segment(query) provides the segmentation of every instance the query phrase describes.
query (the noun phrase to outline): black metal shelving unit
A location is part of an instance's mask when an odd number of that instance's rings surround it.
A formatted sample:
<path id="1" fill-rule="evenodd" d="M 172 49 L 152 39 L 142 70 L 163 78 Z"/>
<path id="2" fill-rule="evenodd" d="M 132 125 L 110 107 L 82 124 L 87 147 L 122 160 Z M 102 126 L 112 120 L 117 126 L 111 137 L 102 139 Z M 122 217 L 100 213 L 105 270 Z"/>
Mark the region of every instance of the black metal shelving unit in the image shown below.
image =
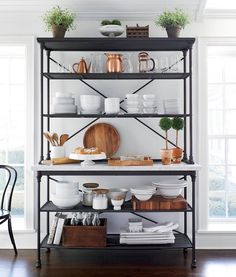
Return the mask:
<path id="1" fill-rule="evenodd" d="M 48 245 L 46 242 L 49 232 L 49 216 L 50 212 L 62 211 L 66 212 L 87 211 L 93 211 L 90 208 L 79 205 L 69 210 L 58 209 L 50 200 L 50 182 L 51 176 L 84 176 L 88 175 L 95 176 L 141 176 L 174 175 L 183 176 L 184 179 L 191 178 L 192 186 L 192 203 L 184 210 L 133 211 L 130 202 L 126 203 L 121 211 L 114 211 L 111 206 L 103 212 L 121 213 L 124 212 L 134 214 L 155 223 L 156 222 L 145 216 L 145 212 L 174 212 L 183 213 L 184 227 L 183 233 L 177 231 L 175 235 L 176 239 L 175 244 L 163 245 L 119 245 L 119 235 L 107 235 L 107 247 L 102 249 L 114 250 L 117 249 L 141 250 L 158 249 L 171 249 L 182 248 L 185 254 L 188 248 L 192 248 L 192 267 L 196 267 L 195 244 L 195 194 L 196 168 L 191 168 L 194 164 L 193 157 L 192 94 L 192 47 L 195 41 L 195 38 L 180 38 L 176 39 L 162 38 L 129 39 L 125 38 L 66 38 L 62 39 L 46 38 L 37 38 L 40 45 L 40 57 L 41 103 L 40 113 L 41 117 L 41 137 L 40 165 L 34 167 L 37 174 L 37 213 L 38 217 L 37 260 L 36 266 L 41 268 L 41 248 L 63 248 L 63 246 Z M 124 108 L 121 108 L 122 113 L 115 115 L 110 115 L 102 114 L 98 115 L 90 114 L 52 114 L 50 111 L 50 104 L 51 82 L 58 80 L 73 80 L 82 82 L 102 97 L 107 98 L 101 91 L 99 91 L 89 83 L 89 80 L 137 80 L 135 79 L 148 80 L 143 85 L 132 93 L 135 94 L 156 80 L 180 80 L 183 85 L 183 113 L 177 115 L 184 118 L 185 123 L 183 141 L 184 147 L 184 155 L 183 160 L 186 165 L 183 169 L 176 170 L 172 168 L 165 170 L 158 167 L 154 170 L 149 170 L 143 166 L 142 169 L 136 170 L 131 167 L 127 170 L 113 170 L 106 168 L 106 164 L 104 170 L 96 169 L 92 170 L 80 169 L 73 169 L 64 167 L 58 170 L 41 165 L 41 161 L 45 158 L 50 160 L 50 146 L 47 142 L 47 153 L 44 153 L 43 133 L 45 130 L 50 131 L 50 121 L 56 118 L 92 118 L 92 121 L 72 135 L 69 139 L 77 135 L 83 130 L 101 118 L 132 118 L 150 130 L 153 134 L 163 138 L 163 136 L 146 123 L 142 121 L 142 118 L 154 118 L 178 116 L 170 114 L 128 114 Z M 102 51 L 178 51 L 182 52 L 183 56 L 181 60 L 183 64 L 183 72 L 179 73 L 98 73 L 77 74 L 69 72 L 67 73 L 50 72 L 50 64 L 55 63 L 62 67 L 66 68 L 53 58 L 51 54 L 56 51 L 64 52 L 73 51 L 87 51 L 91 52 Z M 47 185 L 47 190 L 46 201 L 41 207 L 41 181 L 43 176 L 46 177 Z M 47 217 L 47 236 L 41 240 L 41 213 L 46 213 Z M 187 215 L 192 214 L 192 229 L 191 240 L 187 235 Z M 187 200 L 187 187 L 184 190 L 184 196 Z M 43 104 L 46 99 L 46 112 Z M 44 56 L 46 56 L 46 66 L 44 63 Z M 175 145 L 172 141 L 168 141 L 173 145 Z"/>

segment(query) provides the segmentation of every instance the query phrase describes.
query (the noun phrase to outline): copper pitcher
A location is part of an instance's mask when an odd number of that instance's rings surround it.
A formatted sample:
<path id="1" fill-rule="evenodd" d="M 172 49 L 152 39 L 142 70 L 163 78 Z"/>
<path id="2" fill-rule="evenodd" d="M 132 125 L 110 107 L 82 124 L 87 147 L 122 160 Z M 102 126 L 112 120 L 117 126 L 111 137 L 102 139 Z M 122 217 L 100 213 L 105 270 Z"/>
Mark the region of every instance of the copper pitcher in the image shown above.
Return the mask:
<path id="1" fill-rule="evenodd" d="M 86 62 L 83 57 L 82 58 L 79 63 L 74 63 L 72 67 L 75 73 L 88 73 L 89 71 L 90 66 L 91 65 L 87 66 Z"/>
<path id="2" fill-rule="evenodd" d="M 107 60 L 106 64 L 107 72 L 110 73 L 119 73 L 124 71 L 123 62 L 123 55 L 121 54 L 113 54 L 105 53 L 106 57 L 107 55 Z"/>

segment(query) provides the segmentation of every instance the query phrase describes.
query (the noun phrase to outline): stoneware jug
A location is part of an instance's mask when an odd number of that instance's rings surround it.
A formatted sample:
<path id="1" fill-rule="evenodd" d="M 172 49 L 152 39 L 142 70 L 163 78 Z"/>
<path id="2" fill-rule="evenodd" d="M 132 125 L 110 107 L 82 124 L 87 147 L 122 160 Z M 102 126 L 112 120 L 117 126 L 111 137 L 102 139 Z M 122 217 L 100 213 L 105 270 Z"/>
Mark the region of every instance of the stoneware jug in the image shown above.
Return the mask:
<path id="1" fill-rule="evenodd" d="M 83 57 L 82 58 L 79 63 L 74 63 L 73 66 L 72 66 L 75 73 L 88 73 L 89 71 L 90 66 L 91 65 L 87 66 L 86 62 Z"/>
<path id="2" fill-rule="evenodd" d="M 124 71 L 123 64 L 123 55 L 121 54 L 113 54 L 105 53 L 105 54 L 107 57 L 106 68 L 108 73 L 119 73 Z"/>

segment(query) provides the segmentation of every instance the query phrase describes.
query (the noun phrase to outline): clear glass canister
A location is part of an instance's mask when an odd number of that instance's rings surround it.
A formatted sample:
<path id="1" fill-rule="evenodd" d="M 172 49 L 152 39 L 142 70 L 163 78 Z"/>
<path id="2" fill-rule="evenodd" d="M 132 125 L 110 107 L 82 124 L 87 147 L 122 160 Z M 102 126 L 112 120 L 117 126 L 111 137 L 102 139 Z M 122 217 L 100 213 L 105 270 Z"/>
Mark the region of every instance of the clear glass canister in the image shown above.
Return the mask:
<path id="1" fill-rule="evenodd" d="M 102 210 L 107 209 L 108 205 L 108 199 L 107 194 L 109 191 L 110 190 L 102 189 L 97 189 L 93 190 L 93 206 L 92 204 L 93 209 L 98 210 Z"/>
<path id="2" fill-rule="evenodd" d="M 94 189 L 98 188 L 99 184 L 95 183 L 84 183 L 83 186 L 82 190 L 83 194 L 82 204 L 85 206 L 91 206 L 92 208 L 93 202 L 93 189 Z"/>

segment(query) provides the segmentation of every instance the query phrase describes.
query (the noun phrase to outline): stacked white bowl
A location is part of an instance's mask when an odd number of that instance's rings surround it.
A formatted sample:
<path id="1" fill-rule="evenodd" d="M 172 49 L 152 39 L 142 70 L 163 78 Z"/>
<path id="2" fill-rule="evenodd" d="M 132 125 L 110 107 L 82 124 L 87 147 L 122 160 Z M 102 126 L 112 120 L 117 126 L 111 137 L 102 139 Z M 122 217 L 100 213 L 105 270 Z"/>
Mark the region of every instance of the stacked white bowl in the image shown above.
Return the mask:
<path id="1" fill-rule="evenodd" d="M 82 114 L 99 114 L 102 112 L 103 106 L 103 105 L 101 97 L 94 95 L 80 95 L 80 109 Z"/>
<path id="2" fill-rule="evenodd" d="M 65 93 L 56 92 L 56 96 L 53 98 L 52 105 L 52 113 L 58 114 L 63 113 L 77 113 L 77 107 L 75 104 L 75 100 L 72 96 L 72 94 L 68 93 L 65 94 Z"/>
<path id="3" fill-rule="evenodd" d="M 153 186 L 156 187 L 161 196 L 162 196 L 165 198 L 175 198 L 179 196 L 182 192 L 183 188 L 187 186 L 187 182 L 185 181 L 181 181 L 182 180 L 178 181 L 162 183 L 157 183 L 153 182 Z"/>
<path id="4" fill-rule="evenodd" d="M 127 98 L 126 103 L 126 108 L 128 113 L 133 113 L 135 114 L 140 112 L 140 109 L 139 96 L 135 94 L 127 94 L 126 97 Z"/>
<path id="5" fill-rule="evenodd" d="M 164 107 L 164 113 L 167 114 L 179 114 L 181 109 L 180 106 L 180 104 L 179 99 L 167 99 L 163 101 Z"/>
<path id="6" fill-rule="evenodd" d="M 131 192 L 138 200 L 142 201 L 146 201 L 148 200 L 155 194 L 156 190 L 155 186 L 143 186 L 141 187 L 131 188 Z"/>
<path id="7" fill-rule="evenodd" d="M 53 193 L 51 196 L 52 201 L 54 205 L 55 205 L 59 208 L 62 208 L 67 209 L 72 208 L 77 205 L 80 201 L 81 200 L 81 196 L 79 193 L 78 187 L 78 183 L 77 182 L 59 181 L 56 184 L 56 193 Z"/>
<path id="8" fill-rule="evenodd" d="M 156 112 L 157 110 L 157 104 L 156 95 L 152 94 L 145 94 L 147 95 L 143 95 L 143 113 L 151 113 L 151 114 Z"/>

